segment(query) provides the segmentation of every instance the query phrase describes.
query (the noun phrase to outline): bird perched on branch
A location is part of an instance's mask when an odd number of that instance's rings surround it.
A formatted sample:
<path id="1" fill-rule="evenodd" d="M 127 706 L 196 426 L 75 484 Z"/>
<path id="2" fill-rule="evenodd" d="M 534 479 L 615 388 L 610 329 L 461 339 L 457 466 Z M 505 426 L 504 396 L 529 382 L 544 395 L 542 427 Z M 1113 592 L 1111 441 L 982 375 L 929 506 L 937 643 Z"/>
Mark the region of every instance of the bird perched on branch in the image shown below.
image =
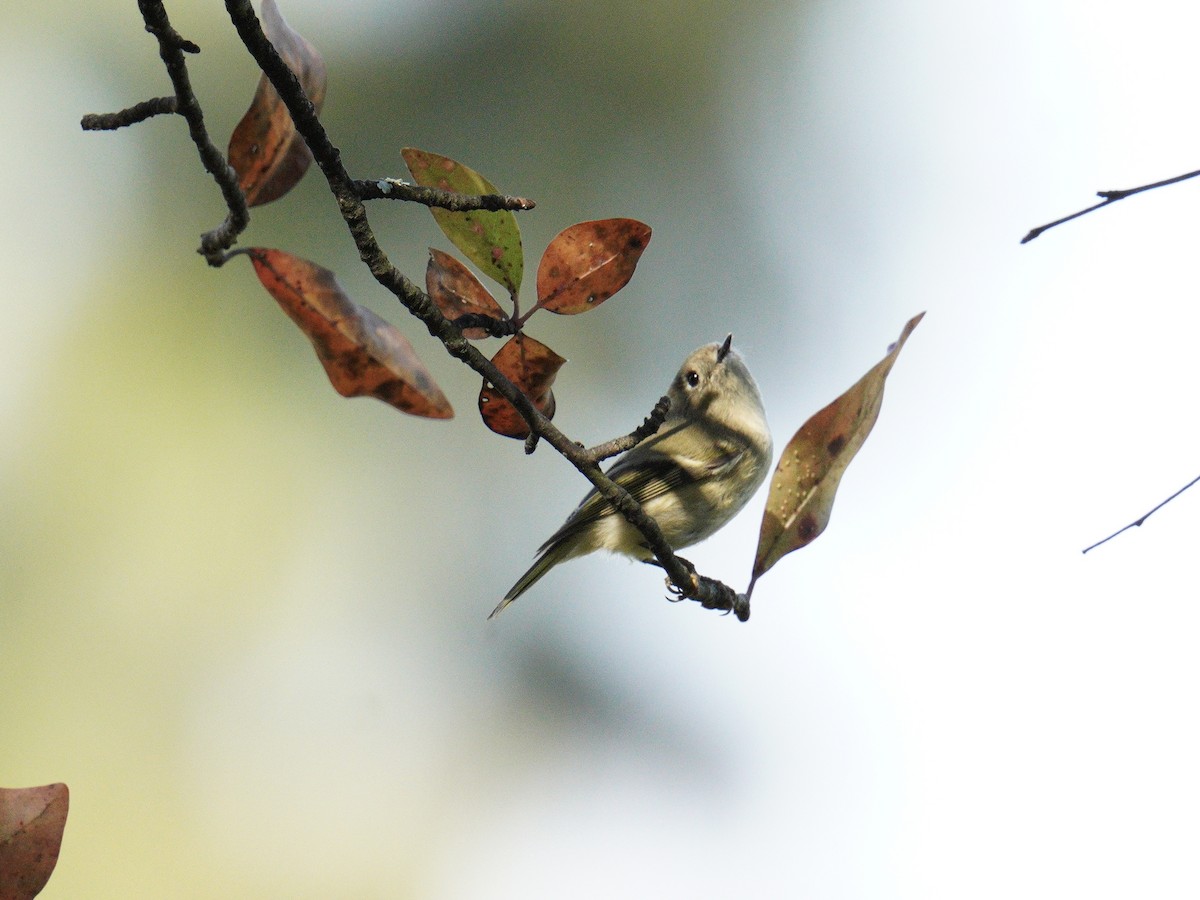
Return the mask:
<path id="1" fill-rule="evenodd" d="M 732 334 L 722 342 L 703 345 L 688 356 L 668 390 L 670 409 L 660 429 L 625 453 L 606 474 L 626 491 L 655 519 L 673 549 L 685 548 L 712 535 L 741 510 L 765 479 L 772 456 L 772 443 L 758 387 L 740 355 L 731 348 Z M 650 562 L 655 559 L 642 534 L 593 488 L 560 528 L 539 549 L 537 559 L 490 614 L 492 619 L 558 563 L 602 549 Z"/>

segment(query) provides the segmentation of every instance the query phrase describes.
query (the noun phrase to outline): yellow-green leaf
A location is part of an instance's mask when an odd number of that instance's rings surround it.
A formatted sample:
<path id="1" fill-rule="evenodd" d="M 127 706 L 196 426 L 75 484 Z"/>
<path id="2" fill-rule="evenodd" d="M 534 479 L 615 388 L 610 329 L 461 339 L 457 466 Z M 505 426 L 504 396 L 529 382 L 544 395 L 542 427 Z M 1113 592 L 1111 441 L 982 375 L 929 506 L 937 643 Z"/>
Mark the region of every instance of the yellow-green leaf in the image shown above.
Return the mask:
<path id="1" fill-rule="evenodd" d="M 442 231 L 482 272 L 506 287 L 512 297 L 518 293 L 523 278 L 523 253 L 519 228 L 514 214 L 510 210 L 455 212 L 431 207 L 431 212 Z M 413 148 L 403 148 L 402 155 L 415 181 L 420 185 L 473 196 L 499 193 L 494 185 L 478 172 L 456 161 L 438 154 Z"/>

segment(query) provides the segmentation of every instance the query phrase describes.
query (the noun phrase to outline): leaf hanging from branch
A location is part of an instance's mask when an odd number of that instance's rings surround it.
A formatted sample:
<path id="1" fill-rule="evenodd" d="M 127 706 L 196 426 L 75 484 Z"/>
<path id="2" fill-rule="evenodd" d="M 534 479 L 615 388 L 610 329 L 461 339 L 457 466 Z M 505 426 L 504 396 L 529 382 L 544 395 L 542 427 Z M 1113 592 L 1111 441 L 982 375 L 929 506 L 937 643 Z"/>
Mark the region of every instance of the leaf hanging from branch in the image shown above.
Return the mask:
<path id="1" fill-rule="evenodd" d="M 880 412 L 886 379 L 907 339 L 923 317 L 922 313 L 911 319 L 885 357 L 848 390 L 805 422 L 786 446 L 773 476 L 760 529 L 759 542 L 747 596 L 752 592 L 755 582 L 783 556 L 812 542 L 827 526 L 835 496 L 842 475 L 867 438 Z"/>
<path id="2" fill-rule="evenodd" d="M 524 334 L 517 334 L 508 340 L 490 361 L 529 398 L 537 409 L 549 418 L 554 418 L 555 400 L 551 389 L 557 373 L 566 360 L 545 345 Z M 504 398 L 489 384 L 485 382 L 479 396 L 479 406 L 481 417 L 488 428 L 501 435 L 521 439 L 525 438 L 531 433 L 528 424 L 512 404 Z"/>
<path id="3" fill-rule="evenodd" d="M 444 316 L 452 321 L 456 321 L 466 315 L 480 315 L 498 319 L 505 319 L 506 315 L 495 299 L 469 269 L 454 257 L 442 251 L 430 248 L 430 256 L 426 272 L 426 290 Z M 469 339 L 478 339 L 488 336 L 486 328 L 463 328 L 463 335 Z"/>
<path id="4" fill-rule="evenodd" d="M 431 213 L 444 234 L 485 274 L 506 287 L 510 295 L 515 297 L 519 291 L 523 276 L 523 253 L 520 233 L 515 214 L 510 210 L 455 212 L 431 207 Z M 413 148 L 402 148 L 402 155 L 415 181 L 421 186 L 438 188 L 468 195 L 498 194 L 494 185 L 478 172 L 456 161 L 438 154 Z"/>
<path id="5" fill-rule="evenodd" d="M 538 307 L 560 314 L 572 315 L 594 309 L 622 288 L 630 279 L 651 237 L 651 227 L 627 217 L 578 223 L 559 233 L 548 246 L 539 265 L 537 276 Z"/>
<path id="6" fill-rule="evenodd" d="M 233 132 L 228 151 L 229 162 L 237 174 L 249 207 L 261 205 L 283 196 L 299 182 L 312 162 L 312 156 L 306 144 L 295 128 L 289 112 L 265 74 L 261 77 L 251 105 Z M 321 109 L 326 92 L 327 74 L 323 58 L 313 46 L 285 22 L 274 0 L 262 0 L 262 29 L 284 61 L 297 77 L 317 112 Z"/>
<path id="7" fill-rule="evenodd" d="M 69 793 L 66 785 L 59 783 L 40 787 L 17 789 L 0 788 L 0 898 L 22 900 L 36 896 L 49 880 L 58 859 L 69 806 Z"/>
<path id="8" fill-rule="evenodd" d="M 372 396 L 412 415 L 442 419 L 454 416 L 450 404 L 404 335 L 387 321 L 349 299 L 331 271 L 280 250 L 250 247 L 247 252 L 263 285 L 310 340 L 334 388 L 344 397 Z"/>

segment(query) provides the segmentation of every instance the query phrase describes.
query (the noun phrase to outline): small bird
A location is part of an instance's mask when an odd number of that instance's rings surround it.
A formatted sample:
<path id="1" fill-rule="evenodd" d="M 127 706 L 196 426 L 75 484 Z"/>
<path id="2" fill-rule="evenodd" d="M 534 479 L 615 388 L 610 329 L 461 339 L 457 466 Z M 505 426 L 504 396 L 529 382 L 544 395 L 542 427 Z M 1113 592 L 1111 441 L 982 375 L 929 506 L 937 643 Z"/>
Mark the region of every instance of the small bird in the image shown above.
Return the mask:
<path id="1" fill-rule="evenodd" d="M 674 550 L 687 547 L 712 535 L 741 510 L 765 479 L 772 456 L 772 443 L 759 390 L 740 355 L 731 348 L 732 334 L 722 342 L 703 345 L 688 356 L 668 390 L 669 412 L 661 428 L 627 452 L 606 473 L 630 493 L 656 521 Z M 558 563 L 602 549 L 650 562 L 655 560 L 642 535 L 593 488 L 558 530 L 539 549 L 537 559 L 488 616 L 492 619 Z"/>

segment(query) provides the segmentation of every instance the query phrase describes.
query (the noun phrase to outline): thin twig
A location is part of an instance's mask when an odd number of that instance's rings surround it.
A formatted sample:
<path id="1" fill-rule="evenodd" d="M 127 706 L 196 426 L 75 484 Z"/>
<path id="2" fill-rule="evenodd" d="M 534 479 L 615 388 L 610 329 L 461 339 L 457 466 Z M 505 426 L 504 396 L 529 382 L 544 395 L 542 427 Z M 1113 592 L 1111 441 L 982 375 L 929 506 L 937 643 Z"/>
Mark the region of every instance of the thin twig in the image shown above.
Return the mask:
<path id="1" fill-rule="evenodd" d="M 1200 481 L 1200 475 L 1164 500 L 1139 518 L 1100 541 L 1086 548 L 1081 552 L 1085 554 L 1111 540 L 1129 529 L 1141 526 L 1147 518 Z"/>
<path id="2" fill-rule="evenodd" d="M 639 427 L 630 433 L 595 446 L 586 451 L 589 458 L 598 463 L 603 460 L 628 450 L 658 431 L 665 420 L 670 406 L 670 397 L 662 396 L 650 414 Z"/>
<path id="3" fill-rule="evenodd" d="M 216 228 L 203 234 L 199 251 L 213 267 L 222 265 L 226 259 L 224 252 L 236 242 L 237 237 L 249 224 L 249 211 L 235 172 L 210 139 L 205 126 L 203 112 L 190 83 L 184 56 L 184 52 L 199 53 L 199 47 L 179 35 L 171 25 L 161 0 L 139 0 L 139 7 L 148 31 L 158 39 L 161 58 L 174 87 L 178 113 L 186 120 L 191 138 L 197 149 L 203 165 L 219 186 L 228 211 L 225 221 Z"/>
<path id="4" fill-rule="evenodd" d="M 149 99 L 114 113 L 96 114 L 85 114 L 81 120 L 81 128 L 86 131 L 115 130 L 145 121 L 153 116 L 176 113 L 178 109 L 177 99 L 174 95 Z"/>
<path id="5" fill-rule="evenodd" d="M 394 266 L 379 245 L 368 222 L 365 206 L 336 149 L 291 69 L 287 67 L 264 34 L 249 0 L 225 0 L 225 5 L 240 38 L 281 97 L 329 185 L 361 257 L 378 283 L 390 292 L 442 342 L 448 353 L 474 369 L 516 408 L 529 425 L 532 432 L 546 440 L 594 485 L 599 493 L 643 535 L 681 597 L 697 600 L 708 608 L 734 610 L 737 593 L 713 579 L 701 578 L 675 555 L 657 522 L 649 516 L 627 491 L 608 478 L 582 448 L 553 425 L 511 381 L 461 335 L 461 331 L 441 314 L 432 300 Z"/>
<path id="6" fill-rule="evenodd" d="M 412 202 L 456 212 L 479 210 L 495 211 L 502 210 L 523 211 L 533 209 L 536 205 L 534 200 L 495 194 L 489 195 L 470 195 L 411 184 L 397 179 L 386 178 L 378 180 L 354 180 L 353 184 L 361 200 L 392 199 Z"/>
<path id="7" fill-rule="evenodd" d="M 1049 229 L 1067 222 L 1126 198 L 1135 194 L 1184 181 L 1200 175 L 1200 170 L 1192 172 L 1149 184 L 1130 189 L 1097 192 L 1097 196 L 1103 199 L 1099 203 L 1033 229 L 1022 238 L 1021 243 L 1026 243 L 1036 238 Z"/>

